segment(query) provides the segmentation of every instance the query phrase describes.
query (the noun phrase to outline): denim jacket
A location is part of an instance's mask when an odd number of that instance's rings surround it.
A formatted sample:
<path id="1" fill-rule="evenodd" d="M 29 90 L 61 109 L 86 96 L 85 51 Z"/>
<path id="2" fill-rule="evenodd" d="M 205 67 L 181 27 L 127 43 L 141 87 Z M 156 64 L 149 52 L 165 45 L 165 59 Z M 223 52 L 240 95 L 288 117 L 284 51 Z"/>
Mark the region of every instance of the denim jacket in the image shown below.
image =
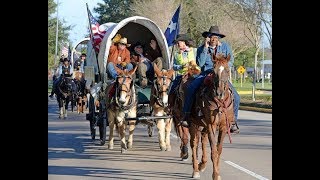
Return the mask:
<path id="1" fill-rule="evenodd" d="M 197 56 L 197 63 L 200 67 L 202 72 L 203 72 L 206 74 L 209 72 L 211 72 L 213 68 L 212 53 L 214 53 L 214 49 L 211 47 L 205 48 L 204 45 L 200 45 L 202 46 L 198 47 Z M 217 46 L 217 52 L 215 53 L 221 53 L 225 55 L 226 57 L 229 53 L 231 55 L 230 60 L 228 64 L 228 65 L 231 69 L 233 67 L 234 59 L 230 46 L 224 41 L 223 41 L 220 43 L 222 44 Z"/>

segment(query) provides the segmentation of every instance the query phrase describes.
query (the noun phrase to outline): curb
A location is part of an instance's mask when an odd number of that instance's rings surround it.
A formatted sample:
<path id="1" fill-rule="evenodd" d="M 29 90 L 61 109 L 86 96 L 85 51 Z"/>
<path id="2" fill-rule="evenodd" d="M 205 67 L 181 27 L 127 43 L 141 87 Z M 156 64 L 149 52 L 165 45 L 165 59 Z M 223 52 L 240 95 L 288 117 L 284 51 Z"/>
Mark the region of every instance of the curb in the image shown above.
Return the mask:
<path id="1" fill-rule="evenodd" d="M 267 113 L 271 113 L 272 115 L 272 109 L 262 108 L 247 106 L 240 106 L 239 108 L 240 110 L 244 110 L 258 112 Z"/>

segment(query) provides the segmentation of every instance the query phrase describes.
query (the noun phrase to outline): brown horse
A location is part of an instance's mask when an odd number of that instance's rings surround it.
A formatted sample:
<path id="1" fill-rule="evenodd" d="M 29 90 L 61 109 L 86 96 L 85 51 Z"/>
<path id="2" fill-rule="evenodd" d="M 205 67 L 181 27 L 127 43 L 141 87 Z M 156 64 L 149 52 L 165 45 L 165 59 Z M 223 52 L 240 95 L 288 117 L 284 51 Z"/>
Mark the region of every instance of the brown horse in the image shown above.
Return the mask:
<path id="1" fill-rule="evenodd" d="M 153 64 L 154 68 L 154 71 L 156 75 L 156 80 L 155 78 L 154 83 L 151 89 L 150 100 L 150 107 L 152 107 L 152 116 L 163 116 L 167 115 L 168 101 L 168 96 L 170 85 L 172 81 L 172 78 L 174 71 L 173 69 L 169 70 L 164 70 L 160 71 L 155 63 Z M 171 151 L 170 138 L 170 136 L 172 120 L 171 118 L 167 119 L 160 119 L 156 120 L 157 130 L 158 128 L 159 145 L 161 150 Z"/>
<path id="2" fill-rule="evenodd" d="M 199 171 L 203 171 L 205 169 L 207 160 L 205 147 L 207 139 L 205 138 L 208 136 L 211 149 L 211 159 L 213 163 L 213 170 L 212 179 L 216 180 L 221 178 L 219 172 L 219 168 L 220 156 L 222 152 L 222 148 L 224 137 L 228 133 L 231 144 L 230 130 L 230 126 L 234 120 L 233 105 L 233 95 L 229 88 L 229 71 L 228 62 L 230 59 L 230 54 L 226 57 L 219 54 L 216 57 L 214 54 L 212 58 L 214 62 L 213 74 L 207 76 L 204 82 L 205 85 L 200 87 L 196 94 L 194 106 L 193 106 L 190 117 L 191 121 L 191 125 L 189 129 L 190 133 L 190 143 L 192 150 L 193 173 L 192 177 L 196 178 L 200 178 L 200 174 Z M 200 164 L 198 164 L 197 156 L 198 156 L 197 152 L 199 141 L 199 133 L 201 129 L 203 139 L 202 148 L 203 152 L 203 156 Z"/>
<path id="3" fill-rule="evenodd" d="M 181 141 L 180 148 L 180 156 L 182 159 L 182 161 L 186 161 L 188 158 L 188 150 L 189 134 L 189 130 L 188 128 L 181 125 L 180 123 L 182 119 L 183 113 L 182 115 L 182 110 L 184 102 L 184 91 L 185 91 L 188 84 L 194 79 L 192 75 L 200 74 L 201 70 L 200 69 L 197 65 L 195 61 L 190 61 L 187 65 L 187 73 L 183 76 L 181 81 L 177 87 L 177 92 L 175 93 L 170 93 L 169 98 L 170 110 L 173 116 L 173 123 L 176 131 Z"/>
<path id="4" fill-rule="evenodd" d="M 76 102 L 77 106 L 77 110 L 78 114 L 83 113 L 84 111 L 87 100 L 87 98 L 85 86 L 85 81 L 83 77 L 83 73 L 79 71 L 74 71 L 73 75 L 74 77 L 75 82 L 77 86 L 78 91 L 77 92 L 77 98 Z"/>
<path id="5" fill-rule="evenodd" d="M 134 81 L 133 76 L 137 68 L 137 65 L 135 68 L 129 71 L 120 69 L 116 67 L 119 75 L 116 78 L 115 82 L 109 85 L 108 85 L 105 96 L 109 97 L 106 105 L 108 119 L 110 131 L 109 132 L 109 143 L 108 148 L 113 150 L 114 142 L 114 137 L 113 135 L 115 124 L 117 132 L 120 134 L 121 146 L 121 153 L 125 153 L 128 148 L 132 148 L 133 140 L 133 133 L 135 128 L 136 120 L 132 120 L 126 121 L 126 118 L 136 118 L 137 110 L 137 100 L 134 85 Z M 126 142 L 125 135 L 127 123 L 129 123 L 129 132 L 128 145 Z"/>

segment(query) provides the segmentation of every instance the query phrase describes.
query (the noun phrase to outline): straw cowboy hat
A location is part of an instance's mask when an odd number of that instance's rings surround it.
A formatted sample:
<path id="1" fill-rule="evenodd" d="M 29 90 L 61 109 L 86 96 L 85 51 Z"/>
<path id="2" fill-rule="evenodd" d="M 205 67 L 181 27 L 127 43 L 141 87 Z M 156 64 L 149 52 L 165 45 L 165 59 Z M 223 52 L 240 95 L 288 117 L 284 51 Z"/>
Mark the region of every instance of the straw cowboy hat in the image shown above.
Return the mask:
<path id="1" fill-rule="evenodd" d="M 219 27 L 217 26 L 211 26 L 209 30 L 210 31 L 206 31 L 202 33 L 202 36 L 206 38 L 207 37 L 212 35 L 219 36 L 221 38 L 225 37 L 225 35 L 221 33 L 220 34 Z"/>
<path id="2" fill-rule="evenodd" d="M 128 47 L 132 44 L 128 44 L 127 42 L 127 38 L 124 37 L 120 39 L 118 43 L 126 45 Z"/>

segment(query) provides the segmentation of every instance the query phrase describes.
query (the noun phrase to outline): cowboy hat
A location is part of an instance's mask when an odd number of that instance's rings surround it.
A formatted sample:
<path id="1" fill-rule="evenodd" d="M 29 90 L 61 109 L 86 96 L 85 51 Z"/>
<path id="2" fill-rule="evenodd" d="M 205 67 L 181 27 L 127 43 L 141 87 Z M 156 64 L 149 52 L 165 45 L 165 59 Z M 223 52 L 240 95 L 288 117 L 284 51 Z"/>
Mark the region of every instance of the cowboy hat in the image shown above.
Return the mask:
<path id="1" fill-rule="evenodd" d="M 136 44 L 131 45 L 131 47 L 132 49 L 130 50 L 134 51 L 135 47 L 140 46 L 143 48 L 141 49 L 145 49 L 145 47 L 142 43 L 138 41 L 139 42 L 134 43 Z"/>
<path id="2" fill-rule="evenodd" d="M 120 39 L 118 43 L 126 45 L 128 47 L 132 44 L 128 44 L 127 42 L 127 38 L 124 37 Z"/>
<path id="3" fill-rule="evenodd" d="M 206 38 L 206 37 L 211 36 L 213 35 L 218 36 L 221 38 L 225 37 L 225 35 L 220 33 L 219 28 L 218 26 L 211 26 L 209 30 L 210 31 L 206 31 L 202 33 L 202 36 Z"/>
<path id="4" fill-rule="evenodd" d="M 177 43 L 179 41 L 184 41 L 187 42 L 192 40 L 187 36 L 189 35 L 186 34 L 178 34 L 176 38 L 173 42 L 173 43 Z"/>

